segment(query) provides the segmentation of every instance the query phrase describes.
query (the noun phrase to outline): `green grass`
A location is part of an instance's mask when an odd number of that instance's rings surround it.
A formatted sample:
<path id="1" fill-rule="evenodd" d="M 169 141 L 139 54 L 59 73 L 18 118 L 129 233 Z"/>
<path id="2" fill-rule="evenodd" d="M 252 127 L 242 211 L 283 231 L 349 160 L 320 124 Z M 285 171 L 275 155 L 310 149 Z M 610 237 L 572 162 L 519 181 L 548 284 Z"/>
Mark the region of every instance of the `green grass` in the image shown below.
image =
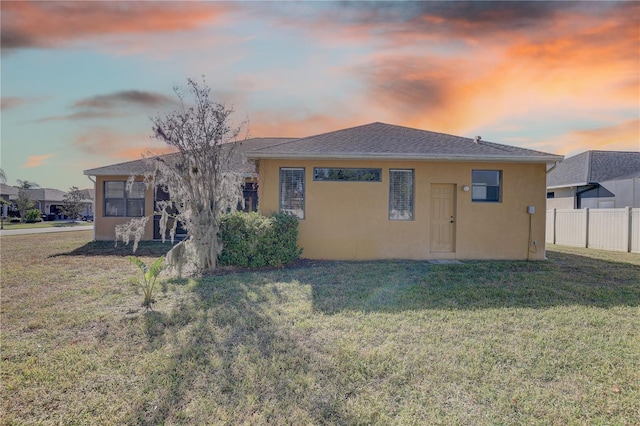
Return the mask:
<path id="1" fill-rule="evenodd" d="M 0 238 L 2 291 L 1 378 L 0 418 L 3 424 L 416 424 L 581 424 L 632 425 L 640 422 L 640 255 L 553 247 L 547 262 L 466 262 L 462 265 L 436 265 L 413 261 L 347 262 L 305 261 L 286 269 L 222 273 L 195 280 L 164 280 L 153 311 L 146 314 L 131 282 L 137 271 L 127 260 L 128 248 L 87 241 L 85 232 Z M 169 247 L 155 243 L 141 245 L 139 256 L 148 262 Z"/>
<path id="2" fill-rule="evenodd" d="M 84 227 L 93 226 L 93 222 L 73 222 L 51 221 L 31 223 L 13 223 L 5 221 L 4 225 L 4 230 L 28 229 L 41 228 L 74 227 Z"/>

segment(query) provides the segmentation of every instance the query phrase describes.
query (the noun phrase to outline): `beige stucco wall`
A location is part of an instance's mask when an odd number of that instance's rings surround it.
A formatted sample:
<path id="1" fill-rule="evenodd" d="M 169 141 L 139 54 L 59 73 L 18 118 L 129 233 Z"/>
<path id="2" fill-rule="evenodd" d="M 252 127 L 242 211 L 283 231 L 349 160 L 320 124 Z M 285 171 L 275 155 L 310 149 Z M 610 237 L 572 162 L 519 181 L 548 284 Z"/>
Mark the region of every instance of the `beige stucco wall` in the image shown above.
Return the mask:
<path id="1" fill-rule="evenodd" d="M 544 259 L 546 188 L 546 172 L 544 164 L 528 164 L 473 162 L 457 163 L 453 162 L 312 160 L 263 160 L 259 161 L 259 210 L 266 215 L 279 210 L 279 167 L 305 167 L 305 219 L 299 221 L 299 245 L 304 249 L 303 258 L 344 260 L 357 259 L 432 259 L 439 258 L 474 259 Z M 454 253 L 435 253 L 430 250 L 430 189 L 432 183 L 451 183 L 456 185 L 456 224 Z M 415 169 L 415 200 L 414 221 L 388 221 L 389 168 Z M 502 203 L 471 202 L 471 192 L 461 190 L 464 185 L 471 186 L 471 169 L 503 170 Z M 382 182 L 313 182 L 313 167 L 353 167 L 382 168 Z M 531 217 L 532 239 L 537 241 L 537 246 L 529 251 L 529 215 L 526 207 L 531 205 L 536 207 L 536 213 Z"/>
<path id="2" fill-rule="evenodd" d="M 115 241 L 115 226 L 121 224 L 129 222 L 132 218 L 128 217 L 104 217 L 104 181 L 126 181 L 129 176 L 99 176 L 96 178 L 95 193 L 95 205 L 94 224 L 95 240 L 100 240 Z M 147 188 L 145 196 L 145 214 L 150 217 L 146 225 L 143 240 L 153 240 L 153 213 L 154 209 L 153 194 L 153 189 Z"/>

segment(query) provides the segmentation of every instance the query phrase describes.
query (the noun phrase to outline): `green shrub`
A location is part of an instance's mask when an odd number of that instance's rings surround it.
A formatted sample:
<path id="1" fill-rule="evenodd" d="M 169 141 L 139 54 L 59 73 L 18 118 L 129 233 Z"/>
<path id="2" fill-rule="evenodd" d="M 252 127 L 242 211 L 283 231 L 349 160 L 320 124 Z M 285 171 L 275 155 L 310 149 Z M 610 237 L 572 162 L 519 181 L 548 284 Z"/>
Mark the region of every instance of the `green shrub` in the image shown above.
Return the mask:
<path id="1" fill-rule="evenodd" d="M 41 220 L 41 214 L 40 210 L 36 209 L 31 209 L 26 211 L 26 214 L 25 219 L 27 223 L 31 223 L 40 222 Z"/>
<path id="2" fill-rule="evenodd" d="M 221 222 L 220 233 L 223 244 L 223 250 L 218 260 L 221 266 L 229 265 L 256 268 L 267 266 L 278 267 L 291 263 L 300 257 L 302 250 L 297 245 L 298 230 L 297 232 L 298 220 L 294 216 L 287 214 L 276 214 L 266 217 L 254 212 L 248 213 L 239 212 L 231 214 L 224 215 Z"/>

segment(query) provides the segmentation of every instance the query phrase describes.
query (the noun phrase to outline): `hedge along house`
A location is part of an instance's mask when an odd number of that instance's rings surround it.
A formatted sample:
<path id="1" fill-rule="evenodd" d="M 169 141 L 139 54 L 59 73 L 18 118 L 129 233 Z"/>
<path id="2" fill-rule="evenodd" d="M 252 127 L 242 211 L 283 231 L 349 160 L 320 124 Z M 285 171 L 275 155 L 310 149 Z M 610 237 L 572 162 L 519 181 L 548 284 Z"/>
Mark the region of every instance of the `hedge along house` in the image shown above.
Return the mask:
<path id="1" fill-rule="evenodd" d="M 247 152 L 247 157 L 257 163 L 260 213 L 288 212 L 299 217 L 299 242 L 305 258 L 343 260 L 392 259 L 545 259 L 546 166 L 562 160 L 561 156 L 473 139 L 380 123 L 373 123 L 291 141 Z"/>
<path id="2" fill-rule="evenodd" d="M 127 223 L 133 218 L 148 217 L 154 220 L 149 220 L 146 225 L 143 240 L 157 240 L 162 238 L 159 224 L 160 216 L 155 214 L 157 201 L 166 200 L 168 196 L 165 192 L 146 187 L 143 181 L 143 176 L 152 171 L 153 166 L 148 159 L 141 159 L 87 170 L 83 171 L 95 184 L 94 240 L 115 241 L 115 229 L 116 225 Z M 257 175 L 252 163 L 246 163 L 244 153 L 248 150 L 258 149 L 292 140 L 288 138 L 254 138 L 233 143 L 236 153 L 233 157 L 229 166 L 231 170 L 243 174 L 245 178 L 244 191 L 245 210 L 254 212 L 257 208 L 258 197 L 257 184 Z M 126 191 L 126 182 L 131 176 L 135 176 L 135 181 L 130 191 Z M 184 232 L 178 227 L 178 236 Z M 166 154 L 162 157 L 170 156 L 173 154 Z"/>

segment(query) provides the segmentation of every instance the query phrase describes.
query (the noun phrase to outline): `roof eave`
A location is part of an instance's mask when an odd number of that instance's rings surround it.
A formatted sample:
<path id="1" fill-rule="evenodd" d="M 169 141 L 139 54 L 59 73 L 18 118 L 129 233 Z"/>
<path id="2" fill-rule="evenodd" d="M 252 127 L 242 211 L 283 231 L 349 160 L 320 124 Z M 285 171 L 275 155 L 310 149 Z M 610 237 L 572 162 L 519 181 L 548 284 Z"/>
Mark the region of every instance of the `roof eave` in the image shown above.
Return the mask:
<path id="1" fill-rule="evenodd" d="M 556 155 L 534 156 L 511 156 L 489 155 L 453 155 L 449 154 L 443 155 L 426 154 L 376 153 L 269 153 L 262 152 L 258 153 L 247 153 L 247 158 L 252 159 L 300 159 L 323 160 L 343 159 L 358 160 L 383 160 L 406 161 L 412 160 L 425 161 L 462 161 L 469 162 L 473 161 L 492 162 L 544 163 L 548 164 L 560 161 L 564 158 Z"/>
<path id="2" fill-rule="evenodd" d="M 588 186 L 599 185 L 599 183 L 597 182 L 573 182 L 575 183 L 560 184 L 551 186 L 547 186 L 548 189 L 553 189 L 564 188 L 573 187 Z"/>

